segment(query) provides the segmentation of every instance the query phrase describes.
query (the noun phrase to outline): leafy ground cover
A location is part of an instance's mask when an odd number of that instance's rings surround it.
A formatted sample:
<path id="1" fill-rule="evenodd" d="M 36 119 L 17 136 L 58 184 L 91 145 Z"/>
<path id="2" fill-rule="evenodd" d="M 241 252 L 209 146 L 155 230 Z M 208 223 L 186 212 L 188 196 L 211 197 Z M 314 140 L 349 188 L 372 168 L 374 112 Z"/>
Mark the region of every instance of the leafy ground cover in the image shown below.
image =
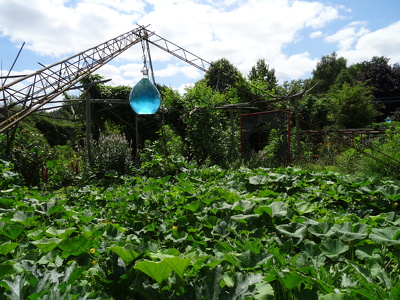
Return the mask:
<path id="1" fill-rule="evenodd" d="M 121 177 L 110 183 L 65 188 L 57 191 L 46 192 L 15 187 L 2 190 L 0 196 L 0 296 L 5 299 L 343 299 L 399 299 L 400 219 L 397 208 L 400 197 L 400 189 L 396 182 L 365 179 L 325 172 L 306 172 L 296 168 L 226 170 L 213 168 L 189 169 L 179 175 L 154 178 L 129 176 Z"/>

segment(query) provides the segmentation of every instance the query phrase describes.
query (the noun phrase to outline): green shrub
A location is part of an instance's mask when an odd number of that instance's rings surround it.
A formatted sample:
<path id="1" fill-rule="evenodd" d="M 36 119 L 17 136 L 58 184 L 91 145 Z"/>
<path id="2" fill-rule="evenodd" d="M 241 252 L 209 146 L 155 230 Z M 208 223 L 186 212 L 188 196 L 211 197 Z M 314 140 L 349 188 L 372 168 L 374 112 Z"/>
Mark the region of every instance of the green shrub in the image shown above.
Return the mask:
<path id="1" fill-rule="evenodd" d="M 133 165 L 132 153 L 132 149 L 130 144 L 124 135 L 117 132 L 111 132 L 109 133 L 101 133 L 99 138 L 97 141 L 93 141 L 92 145 L 93 171 L 97 174 L 101 176 L 105 175 L 109 171 L 115 171 L 120 174 L 124 174 L 129 173 Z"/>
<path id="2" fill-rule="evenodd" d="M 367 175 L 383 176 L 394 177 L 398 177 L 400 173 L 400 153 L 398 150 L 400 146 L 400 130 L 387 131 L 384 139 L 386 139 L 382 142 L 378 140 L 372 143 L 371 148 L 365 151 L 361 161 L 363 172 Z"/>
<path id="3" fill-rule="evenodd" d="M 5 189 L 13 188 L 15 186 L 22 186 L 24 183 L 22 176 L 18 173 L 14 172 L 14 167 L 12 163 L 7 161 L 3 160 L 0 159 L 0 189 L 4 190 Z"/>
<path id="4" fill-rule="evenodd" d="M 356 174 L 361 172 L 362 170 L 361 158 L 361 154 L 354 149 L 355 148 L 350 148 L 337 156 L 335 159 L 335 164 L 337 165 L 341 172 L 351 174 Z"/>
<path id="5" fill-rule="evenodd" d="M 11 152 L 11 160 L 14 164 L 16 171 L 22 175 L 27 186 L 40 186 L 42 177 L 42 173 L 43 167 L 50 153 L 50 147 L 44 136 L 33 129 L 31 130 L 24 128 L 17 131 Z"/>
<path id="6" fill-rule="evenodd" d="M 47 173 L 47 177 L 43 178 L 48 187 L 60 187 L 65 186 L 72 185 L 82 178 L 86 171 L 86 165 L 82 162 L 84 161 L 81 157 L 80 153 L 74 151 L 69 145 L 59 146 L 54 146 L 51 150 L 51 152 L 45 166 Z"/>
<path id="7" fill-rule="evenodd" d="M 144 175 L 154 177 L 176 174 L 177 172 L 181 172 L 183 168 L 187 167 L 187 161 L 185 158 L 185 146 L 180 136 L 174 133 L 170 126 L 166 125 L 158 132 L 160 138 L 157 140 L 152 142 L 148 140 L 145 142 L 145 146 L 140 155 L 140 159 L 141 163 L 139 172 Z"/>

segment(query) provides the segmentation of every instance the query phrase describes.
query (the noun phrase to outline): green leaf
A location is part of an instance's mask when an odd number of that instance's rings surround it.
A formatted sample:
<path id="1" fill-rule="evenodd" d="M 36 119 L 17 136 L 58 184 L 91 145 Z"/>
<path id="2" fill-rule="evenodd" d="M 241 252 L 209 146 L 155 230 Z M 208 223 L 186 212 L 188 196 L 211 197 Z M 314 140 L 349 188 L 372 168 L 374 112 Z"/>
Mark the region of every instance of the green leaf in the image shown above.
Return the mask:
<path id="1" fill-rule="evenodd" d="M 9 241 L 8 242 L 1 244 L 0 245 L 0 255 L 6 255 L 8 254 L 16 248 L 19 244 L 17 243 L 13 243 Z"/>
<path id="2" fill-rule="evenodd" d="M 49 252 L 55 248 L 62 240 L 57 238 L 43 238 L 32 242 L 32 244 L 36 245 L 36 247 L 45 252 Z"/>
<path id="3" fill-rule="evenodd" d="M 1 234 L 7 237 L 12 240 L 16 240 L 25 229 L 25 226 L 19 225 L 20 224 L 15 224 L 4 230 L 0 231 Z"/>
<path id="4" fill-rule="evenodd" d="M 283 284 L 285 288 L 290 290 L 294 288 L 300 284 L 302 281 L 303 283 L 303 278 L 292 271 L 292 272 L 287 273 L 283 273 L 284 275 L 285 276 L 281 277 L 280 276 L 277 278 L 279 282 Z"/>
<path id="5" fill-rule="evenodd" d="M 0 201 L 0 207 L 3 208 L 11 208 L 14 201 L 13 199 L 1 198 Z"/>
<path id="6" fill-rule="evenodd" d="M 140 261 L 135 264 L 135 268 L 143 272 L 155 280 L 161 285 L 162 281 L 168 278 L 170 273 L 173 271 L 181 278 L 183 278 L 183 274 L 185 269 L 190 263 L 190 259 L 185 259 L 177 257 L 166 257 L 163 261 L 157 262 L 146 260 Z"/>
<path id="7" fill-rule="evenodd" d="M 258 219 L 259 217 L 259 215 L 257 214 L 246 215 L 242 214 L 239 214 L 231 216 L 231 219 L 235 221 L 254 221 Z"/>
<path id="8" fill-rule="evenodd" d="M 18 300 L 23 299 L 23 288 L 25 284 L 26 280 L 26 275 L 24 274 L 17 274 L 13 280 L 4 280 L 4 282 L 8 285 L 9 289 L 12 292 L 6 294 L 9 298 L 11 300 Z"/>
<path id="9" fill-rule="evenodd" d="M 257 300 L 271 300 L 276 299 L 274 290 L 271 284 L 264 282 L 260 282 L 255 284 L 256 290 L 254 294 L 254 299 Z"/>
<path id="10" fill-rule="evenodd" d="M 172 268 L 166 264 L 161 261 L 157 262 L 146 260 L 142 261 L 140 261 L 135 264 L 135 269 L 137 269 L 141 271 L 149 276 L 155 280 L 161 285 L 162 281 L 168 278 L 170 273 L 172 272 Z"/>
<path id="11" fill-rule="evenodd" d="M 225 274 L 220 283 L 221 288 L 222 287 L 226 286 L 225 285 L 229 287 L 233 287 L 234 285 L 234 280 L 229 275 Z"/>
<path id="12" fill-rule="evenodd" d="M 363 244 L 365 245 L 360 245 L 356 247 L 356 249 L 355 253 L 358 258 L 362 260 L 373 260 L 383 264 L 383 262 L 384 257 L 382 256 L 381 249 L 381 245 L 375 244 Z"/>
<path id="13" fill-rule="evenodd" d="M 265 213 L 269 215 L 270 216 L 274 215 L 273 214 L 272 209 L 270 206 L 260 206 L 254 210 L 254 213 L 259 215 L 263 215 Z"/>
<path id="14" fill-rule="evenodd" d="M 321 300 L 350 300 L 350 298 L 345 294 L 338 294 L 330 293 L 332 294 L 327 294 L 319 297 L 318 299 Z"/>
<path id="15" fill-rule="evenodd" d="M 295 208 L 296 210 L 299 214 L 300 215 L 306 214 L 314 211 L 317 210 L 317 207 L 311 203 L 309 202 L 303 201 L 295 204 Z"/>
<path id="16" fill-rule="evenodd" d="M 304 225 L 296 222 L 292 222 L 288 224 L 284 224 L 276 226 L 276 228 L 278 232 L 286 237 L 291 237 L 303 239 L 305 235 L 307 230 L 307 226 Z"/>
<path id="17" fill-rule="evenodd" d="M 234 294 L 231 299 L 244 299 L 249 296 L 253 294 L 251 286 L 257 283 L 263 282 L 263 275 L 259 273 L 249 273 L 244 275 L 243 273 L 238 272 L 235 277 L 235 281 L 236 285 Z"/>
<path id="18" fill-rule="evenodd" d="M 136 258 L 140 256 L 141 255 L 132 249 L 134 248 L 133 244 L 129 243 L 122 247 L 119 246 L 115 246 L 108 248 L 109 250 L 114 252 L 115 253 L 127 264 L 128 264 L 136 259 Z"/>
<path id="19" fill-rule="evenodd" d="M 197 211 L 201 204 L 201 201 L 199 200 L 195 200 L 197 201 L 194 201 L 184 206 L 184 208 L 193 212 Z"/>
<path id="20" fill-rule="evenodd" d="M 72 233 L 76 230 L 75 228 L 71 228 L 58 230 L 54 227 L 52 226 L 46 230 L 46 234 L 49 236 L 53 237 L 57 237 L 63 239 L 67 238 Z"/>
<path id="21" fill-rule="evenodd" d="M 28 231 L 27 236 L 29 239 L 34 240 L 38 240 L 44 237 L 45 232 L 43 228 L 40 228 L 36 227 L 36 228 L 30 231 Z"/>
<path id="22" fill-rule="evenodd" d="M 388 227 L 384 228 L 373 228 L 370 234 L 370 239 L 377 243 L 379 243 L 383 244 L 387 246 L 398 245 L 400 244 L 400 233 L 399 235 L 400 229 L 397 227 Z"/>
<path id="23" fill-rule="evenodd" d="M 263 175 L 255 175 L 257 176 L 253 176 L 249 178 L 249 183 L 253 185 L 263 185 L 267 180 L 267 178 Z"/>
<path id="24" fill-rule="evenodd" d="M 286 216 L 287 214 L 287 206 L 282 202 L 273 202 L 269 205 L 268 205 L 272 210 L 272 215 L 273 217 L 282 218 Z"/>
<path id="25" fill-rule="evenodd" d="M 0 264 L 0 278 L 2 278 L 6 275 L 14 273 L 14 269 L 10 262 L 6 262 L 2 264 Z"/>
<path id="26" fill-rule="evenodd" d="M 183 259 L 185 258 L 173 257 L 167 257 L 161 262 L 163 262 L 167 265 L 181 278 L 183 278 L 184 271 L 190 264 L 191 259 L 189 258 Z"/>
<path id="27" fill-rule="evenodd" d="M 81 236 L 76 236 L 62 240 L 58 245 L 58 247 L 64 251 L 64 256 L 73 255 L 77 256 L 83 252 L 88 251 L 90 246 L 91 246 L 93 242 L 94 241 L 89 239 L 84 236 L 80 235 Z"/>
<path id="28" fill-rule="evenodd" d="M 345 252 L 349 249 L 349 246 L 341 241 L 337 239 L 331 240 L 333 239 L 326 239 L 321 242 L 320 248 L 323 253 L 328 257 L 334 260 L 335 261 L 338 259 L 339 255 Z"/>
<path id="29" fill-rule="evenodd" d="M 33 221 L 39 217 L 40 216 L 35 216 L 33 212 L 29 212 L 17 211 L 14 215 L 11 221 L 18 222 L 25 225 L 30 225 Z"/>
<path id="30" fill-rule="evenodd" d="M 330 229 L 333 227 L 333 224 L 328 222 L 321 222 L 317 224 L 312 224 L 308 227 L 308 231 L 314 235 L 318 237 L 328 237 L 332 236 L 334 232 Z"/>
<path id="31" fill-rule="evenodd" d="M 235 210 L 243 212 L 245 214 L 249 214 L 252 210 L 255 204 L 254 201 L 245 200 L 241 200 L 236 202 L 232 205 L 232 209 Z"/>
<path id="32" fill-rule="evenodd" d="M 340 239 L 344 241 L 348 241 L 359 240 L 366 238 L 368 234 L 368 225 L 364 224 L 360 224 L 360 223 L 353 225 L 349 222 L 339 224 L 335 224 L 332 229 L 332 231 L 334 231 L 336 236 Z"/>
<path id="33" fill-rule="evenodd" d="M 53 250 L 44 255 L 39 259 L 37 263 L 40 264 L 44 265 L 49 263 L 50 262 L 54 261 L 57 256 L 57 255 L 59 252 L 59 250 Z"/>
<path id="34" fill-rule="evenodd" d="M 91 222 L 95 217 L 96 219 L 96 215 L 95 213 L 88 210 L 86 210 L 84 211 L 79 214 L 79 218 L 82 222 L 87 223 Z"/>

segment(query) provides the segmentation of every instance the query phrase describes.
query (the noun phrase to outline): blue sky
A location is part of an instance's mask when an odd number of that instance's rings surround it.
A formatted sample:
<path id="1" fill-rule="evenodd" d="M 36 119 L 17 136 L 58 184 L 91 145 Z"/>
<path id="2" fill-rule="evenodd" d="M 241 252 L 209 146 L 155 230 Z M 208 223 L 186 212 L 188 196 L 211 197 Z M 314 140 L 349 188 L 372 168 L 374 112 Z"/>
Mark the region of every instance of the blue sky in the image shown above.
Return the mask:
<path id="1" fill-rule="evenodd" d="M 42 68 L 40 64 L 50 65 L 135 28 L 136 24 L 149 25 L 149 30 L 210 62 L 224 57 L 233 63 L 246 76 L 257 60 L 263 58 L 275 69 L 280 83 L 289 80 L 310 77 L 313 69 L 323 55 L 329 55 L 334 51 L 348 60 L 348 64 L 369 60 L 374 56 L 387 56 L 391 64 L 400 63 L 400 0 L 340 0 L 334 1 L 248 0 L 87 0 L 0 0 L 0 50 L 1 72 L 5 77 L 24 41 L 25 45 L 13 69 L 11 74 L 28 74 Z M 158 49 L 150 48 L 157 82 L 182 91 L 184 86 L 192 84 L 203 77 L 204 73 Z M 136 45 L 96 72 L 107 78 L 111 78 L 113 85 L 134 85 L 142 76 L 140 72 L 143 65 L 140 45 Z"/>

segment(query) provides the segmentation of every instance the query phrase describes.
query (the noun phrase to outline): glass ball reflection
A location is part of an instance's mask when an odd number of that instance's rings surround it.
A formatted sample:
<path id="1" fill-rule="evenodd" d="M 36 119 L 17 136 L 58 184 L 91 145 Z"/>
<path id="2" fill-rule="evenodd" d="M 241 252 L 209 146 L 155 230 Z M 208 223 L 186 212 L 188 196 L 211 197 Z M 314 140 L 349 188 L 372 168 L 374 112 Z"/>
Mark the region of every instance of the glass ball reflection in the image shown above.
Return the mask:
<path id="1" fill-rule="evenodd" d="M 133 110 L 138 114 L 155 114 L 159 108 L 161 103 L 161 98 L 159 93 L 157 89 L 151 81 L 149 80 L 147 71 L 143 71 L 143 78 L 135 85 L 131 91 L 129 98 L 130 104 Z"/>

